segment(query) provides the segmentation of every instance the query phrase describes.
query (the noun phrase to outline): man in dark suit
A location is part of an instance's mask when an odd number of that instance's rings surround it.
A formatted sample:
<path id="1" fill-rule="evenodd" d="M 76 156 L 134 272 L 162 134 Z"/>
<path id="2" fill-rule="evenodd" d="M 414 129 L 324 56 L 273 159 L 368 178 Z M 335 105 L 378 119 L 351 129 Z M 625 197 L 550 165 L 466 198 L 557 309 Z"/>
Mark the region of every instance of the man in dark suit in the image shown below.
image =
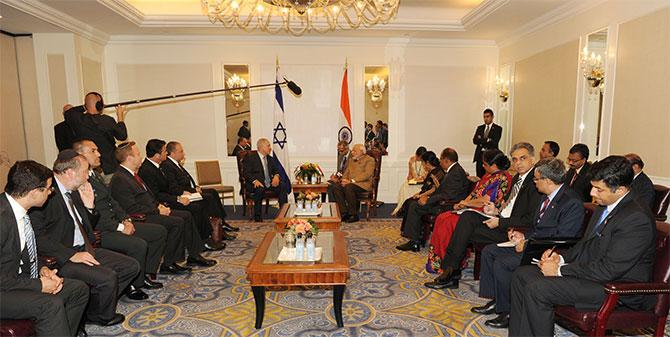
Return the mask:
<path id="1" fill-rule="evenodd" d="M 210 188 L 203 188 L 197 185 L 195 181 L 188 171 L 183 167 L 181 163 L 185 158 L 185 153 L 182 145 L 178 142 L 174 141 L 169 141 L 166 146 L 167 154 L 167 159 L 162 162 L 160 167 L 164 174 L 169 184 L 168 191 L 174 195 L 187 195 L 193 193 L 200 193 L 203 199 L 204 211 L 207 217 L 212 218 L 226 231 L 232 232 L 239 231 L 239 228 L 234 227 L 226 223 L 225 219 L 227 215 L 217 191 Z M 225 234 L 223 239 L 230 240 L 236 239 L 234 235 Z"/>
<path id="2" fill-rule="evenodd" d="M 556 158 L 559 154 L 560 152 L 560 148 L 559 144 L 554 141 L 549 140 L 544 142 L 542 149 L 540 151 L 540 160 Z"/>
<path id="3" fill-rule="evenodd" d="M 251 135 L 248 121 L 244 120 L 241 127 L 240 127 L 236 136 L 248 139 L 251 139 Z"/>
<path id="4" fill-rule="evenodd" d="M 484 216 L 474 212 L 465 212 L 460 217 L 441 263 L 442 274 L 433 281 L 424 285 L 433 289 L 457 288 L 461 274 L 460 264 L 465 255 L 468 244 L 472 242 L 483 243 L 499 243 L 508 239 L 507 231 L 511 226 L 528 228 L 533 224 L 535 211 L 539 208 L 542 196 L 533 184 L 535 157 L 534 147 L 528 143 L 522 142 L 514 145 L 511 150 L 512 164 L 514 169 L 517 173 L 512 180 L 512 187 L 508 193 L 500 210 L 496 209 L 494 205 L 490 204 L 484 207 L 484 211 L 490 218 Z"/>
<path id="5" fill-rule="evenodd" d="M 74 132 L 70 126 L 64 121 L 62 121 L 54 126 L 54 132 L 55 140 L 58 150 L 62 151 L 66 149 L 72 148 L 73 143 L 76 141 L 76 136 Z M 67 103 L 63 108 L 63 113 L 73 107 Z"/>
<path id="6" fill-rule="evenodd" d="M 101 94 L 94 92 L 89 92 L 85 97 L 85 104 L 71 108 L 64 112 L 65 121 L 72 129 L 78 139 L 88 139 L 94 142 L 99 148 L 101 155 L 101 166 L 105 175 L 106 183 L 119 166 L 114 157 L 115 145 L 116 139 L 123 141 L 127 138 L 127 130 L 124 121 L 126 113 L 125 108 L 121 106 L 116 107 L 117 121 L 111 117 L 103 114 L 104 103 Z"/>
<path id="7" fill-rule="evenodd" d="M 653 183 L 649 177 L 643 172 L 644 164 L 640 156 L 634 153 L 630 153 L 625 155 L 626 158 L 630 163 L 634 173 L 634 179 L 630 186 L 631 191 L 634 192 L 640 202 L 640 204 L 645 205 L 652 209 L 655 197 L 655 192 Z"/>
<path id="8" fill-rule="evenodd" d="M 588 145 L 577 143 L 570 150 L 567 158 L 567 162 L 570 168 L 566 175 L 566 182 L 577 194 L 583 202 L 591 202 L 590 189 L 591 191 L 590 176 L 590 169 L 591 165 L 588 161 L 589 153 Z"/>
<path id="9" fill-rule="evenodd" d="M 348 161 L 351 156 L 351 152 L 349 148 L 349 143 L 344 140 L 338 142 L 337 149 L 337 159 L 336 166 L 337 164 L 336 172 L 329 177 L 328 183 L 327 194 L 330 201 L 334 201 L 333 187 L 335 183 L 339 183 L 347 167 Z"/>
<path id="10" fill-rule="evenodd" d="M 146 216 L 146 221 L 164 226 L 169 231 L 162 265 L 159 270 L 161 273 L 172 274 L 183 274 L 191 272 L 191 268 L 180 266 L 175 262 L 185 260 L 184 246 L 188 252 L 187 265 L 204 266 L 212 266 L 216 264 L 215 260 L 206 259 L 200 255 L 205 246 L 196 228 L 192 216 L 188 211 L 178 210 L 173 210 L 168 207 L 158 203 L 155 197 L 137 173 L 142 161 L 142 157 L 135 142 L 127 142 L 119 145 L 115 155 L 120 164 L 119 170 L 115 173 L 110 184 L 112 196 L 130 216 Z"/>
<path id="11" fill-rule="evenodd" d="M 183 194 L 177 195 L 171 194 L 169 188 L 169 182 L 160 168 L 160 164 L 165 161 L 167 157 L 166 142 L 158 139 L 150 139 L 146 146 L 146 157 L 139 169 L 138 174 L 155 197 L 158 202 L 167 204 L 168 207 L 180 210 L 189 211 L 193 217 L 199 232 L 200 236 L 205 242 L 205 248 L 212 251 L 224 249 L 226 245 L 221 242 L 221 234 L 220 223 L 213 221 L 206 215 L 203 201 L 190 201 L 189 197 Z"/>
<path id="12" fill-rule="evenodd" d="M 236 145 L 233 150 L 231 155 L 237 157 L 238 154 L 243 151 L 247 151 L 251 150 L 250 140 L 248 138 L 240 137 L 239 137 Z"/>
<path id="13" fill-rule="evenodd" d="M 124 255 L 102 248 L 92 247 L 95 240 L 90 217 L 98 216 L 94 204 L 94 192 L 88 180 L 89 166 L 85 158 L 73 150 L 66 150 L 59 153 L 53 167 L 55 184 L 55 191 L 42 208 L 31 210 L 30 215 L 36 235 L 40 254 L 55 257 L 60 275 L 84 281 L 90 288 L 90 298 L 86 315 L 89 322 L 98 325 L 106 326 L 119 324 L 126 319 L 123 315 L 115 312 L 118 297 L 138 274 L 140 269 L 137 261 Z"/>
<path id="14" fill-rule="evenodd" d="M 485 173 L 482 163 L 482 153 L 487 150 L 492 149 L 498 149 L 500 140 L 502 135 L 502 127 L 494 123 L 493 122 L 494 114 L 492 110 L 487 108 L 483 112 L 484 124 L 478 126 L 473 138 L 473 142 L 476 146 L 473 160 L 476 164 L 476 175 L 481 178 Z"/>
<path id="15" fill-rule="evenodd" d="M 140 272 L 129 288 L 126 294 L 131 299 L 144 299 L 148 297 L 140 288 L 153 289 L 163 288 L 163 284 L 151 280 L 148 274 L 156 274 L 165 248 L 167 236 L 167 230 L 160 225 L 146 222 L 134 222 L 116 201 L 112 198 L 110 189 L 103 181 L 101 176 L 95 171 L 100 165 L 100 154 L 96 144 L 89 140 L 83 140 L 75 143 L 72 148 L 85 158 L 89 164 L 90 170 L 88 180 L 93 189 L 95 197 L 95 209 L 100 215 L 95 229 L 101 231 L 101 247 L 125 254 L 135 259 L 140 264 Z"/>
<path id="16" fill-rule="evenodd" d="M 458 154 L 453 148 L 447 148 L 442 151 L 440 158 L 440 166 L 446 171 L 445 175 L 436 191 L 429 197 L 422 197 L 415 202 L 410 203 L 404 219 L 405 222 L 403 232 L 403 236 L 408 237 L 409 241 L 404 244 L 397 246 L 396 248 L 403 251 L 410 251 L 419 252 L 421 243 L 423 226 L 421 216 L 429 214 L 436 214 L 444 209 L 440 205 L 441 201 L 456 202 L 465 199 L 469 192 L 470 183 L 464 170 L 458 162 Z"/>
<path id="17" fill-rule="evenodd" d="M 494 299 L 483 306 L 471 308 L 472 313 L 487 314 L 498 313 L 496 318 L 485 321 L 485 325 L 496 328 L 507 328 L 509 322 L 510 300 L 509 296 L 512 273 L 517 269 L 520 264 L 527 239 L 574 238 L 579 236 L 583 222 L 584 210 L 582 201 L 570 188 L 564 185 L 566 169 L 562 160 L 553 158 L 541 160 L 535 167 L 533 180 L 538 191 L 544 195 L 543 201 L 535 212 L 535 220 L 529 229 L 525 233 L 515 230 L 508 231 L 509 241 L 517 243 L 516 247 L 499 247 L 495 244 L 488 245 L 482 250 L 479 296 Z"/>
<path id="18" fill-rule="evenodd" d="M 37 257 L 37 245 L 30 218 L 26 213 L 33 207 L 41 207 L 47 199 L 52 189 L 52 171 L 33 161 L 21 161 L 15 163 L 9 170 L 5 192 L 0 195 L 0 256 L 0 319 L 34 319 L 37 336 L 86 336 L 85 330 L 79 328 L 81 319 L 89 297 L 89 290 L 85 283 L 79 280 L 59 277 L 56 270 L 41 266 Z"/>
<path id="19" fill-rule="evenodd" d="M 246 189 L 251 192 L 254 203 L 254 221 L 258 222 L 262 222 L 262 202 L 265 191 L 270 190 L 278 193 L 280 207 L 287 202 L 287 195 L 288 191 L 281 189 L 279 172 L 273 161 L 268 158 L 272 150 L 270 141 L 265 138 L 260 138 L 257 142 L 257 152 L 252 152 L 246 155 L 243 161 L 244 169 L 244 177 L 246 184 Z"/>
<path id="20" fill-rule="evenodd" d="M 652 276 L 655 247 L 655 222 L 649 211 L 636 201 L 629 188 L 634 173 L 627 160 L 621 156 L 611 156 L 593 164 L 591 173 L 592 195 L 598 205 L 582 238 L 576 245 L 561 254 L 547 250 L 543 255 L 538 266 L 522 266 L 513 275 L 511 287 L 511 306 L 509 336 L 554 336 L 554 305 L 574 306 L 579 310 L 595 311 L 600 307 L 605 297 L 604 284 L 612 282 L 649 282 Z M 625 306 L 637 310 L 650 310 L 655 302 L 656 296 L 623 296 L 618 300 Z"/>

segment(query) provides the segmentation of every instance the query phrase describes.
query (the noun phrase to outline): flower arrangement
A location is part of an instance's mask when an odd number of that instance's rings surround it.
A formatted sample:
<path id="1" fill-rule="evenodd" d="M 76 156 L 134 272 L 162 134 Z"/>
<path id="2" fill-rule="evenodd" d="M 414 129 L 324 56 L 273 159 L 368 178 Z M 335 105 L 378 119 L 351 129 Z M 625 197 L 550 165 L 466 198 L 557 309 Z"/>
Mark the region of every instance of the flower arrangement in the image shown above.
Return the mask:
<path id="1" fill-rule="evenodd" d="M 315 200 L 319 200 L 320 196 L 318 193 L 313 192 L 309 190 L 305 191 L 307 192 L 300 192 L 298 195 L 296 200 L 305 200 L 310 201 Z"/>
<path id="2" fill-rule="evenodd" d="M 292 218 L 287 224 L 285 228 L 287 229 L 287 233 L 296 236 L 300 234 L 303 236 L 307 235 L 307 233 L 311 233 L 312 236 L 316 236 L 318 233 L 318 227 L 312 219 L 308 219 Z"/>
<path id="3" fill-rule="evenodd" d="M 311 163 L 307 162 L 299 166 L 294 170 L 294 174 L 297 179 L 301 179 L 307 182 L 312 176 L 321 177 L 325 176 L 323 172 L 319 165 L 315 163 Z"/>

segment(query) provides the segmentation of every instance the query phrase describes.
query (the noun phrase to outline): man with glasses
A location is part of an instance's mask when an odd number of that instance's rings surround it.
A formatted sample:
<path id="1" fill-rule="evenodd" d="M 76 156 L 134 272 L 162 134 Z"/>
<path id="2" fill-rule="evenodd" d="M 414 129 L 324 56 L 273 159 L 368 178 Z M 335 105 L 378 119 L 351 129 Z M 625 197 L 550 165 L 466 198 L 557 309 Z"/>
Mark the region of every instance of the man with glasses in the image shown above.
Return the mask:
<path id="1" fill-rule="evenodd" d="M 513 145 L 511 150 L 512 166 L 517 173 L 512 180 L 512 187 L 506 196 L 500 210 L 496 209 L 492 203 L 484 207 L 484 212 L 489 215 L 486 217 L 475 212 L 465 212 L 460 217 L 441 263 L 442 274 L 437 277 L 434 281 L 425 283 L 425 286 L 434 289 L 457 288 L 461 274 L 460 266 L 469 243 L 473 242 L 480 243 L 498 243 L 508 240 L 508 229 L 513 226 L 518 227 L 529 227 L 533 224 L 535 211 L 539 206 L 542 196 L 533 183 L 535 158 L 534 148 L 530 143 L 523 142 Z"/>
<path id="2" fill-rule="evenodd" d="M 37 336 L 86 336 L 84 329 L 79 327 L 81 319 L 89 297 L 89 290 L 85 283 L 80 280 L 58 277 L 58 270 L 39 265 L 37 254 L 37 246 L 30 218 L 27 213 L 32 207 L 41 207 L 52 192 L 52 171 L 46 167 L 33 161 L 18 161 L 10 168 L 4 193 L 0 195 L 0 257 L 0 319 L 34 319 Z"/>
<path id="3" fill-rule="evenodd" d="M 589 153 L 589 149 L 587 145 L 580 143 L 576 143 L 570 150 L 567 158 L 567 162 L 570 168 L 566 176 L 566 182 L 570 188 L 574 190 L 583 202 L 591 202 L 590 190 L 591 188 L 590 181 L 590 177 L 589 173 L 591 165 L 588 161 Z"/>

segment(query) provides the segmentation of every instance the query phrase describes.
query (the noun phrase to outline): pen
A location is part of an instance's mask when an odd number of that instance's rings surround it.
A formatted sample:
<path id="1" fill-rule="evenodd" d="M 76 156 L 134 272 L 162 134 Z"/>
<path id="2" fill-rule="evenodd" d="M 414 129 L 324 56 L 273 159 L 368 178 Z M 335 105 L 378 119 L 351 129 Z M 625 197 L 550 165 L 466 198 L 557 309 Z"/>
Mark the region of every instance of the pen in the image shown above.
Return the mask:
<path id="1" fill-rule="evenodd" d="M 556 245 L 554 245 L 551 249 L 550 254 L 549 253 L 548 257 L 551 257 L 556 248 Z"/>

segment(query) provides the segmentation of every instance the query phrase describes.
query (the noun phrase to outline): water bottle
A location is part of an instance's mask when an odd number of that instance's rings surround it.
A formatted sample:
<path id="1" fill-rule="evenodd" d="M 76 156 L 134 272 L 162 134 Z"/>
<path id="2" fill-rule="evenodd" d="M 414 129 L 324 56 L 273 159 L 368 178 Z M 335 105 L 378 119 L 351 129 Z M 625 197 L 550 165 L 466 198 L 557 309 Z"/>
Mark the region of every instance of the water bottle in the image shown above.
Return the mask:
<path id="1" fill-rule="evenodd" d="M 302 261 L 304 258 L 304 241 L 302 237 L 302 234 L 298 233 L 296 237 L 295 252 L 295 260 L 298 261 Z"/>
<path id="2" fill-rule="evenodd" d="M 313 237 L 309 234 L 308 235 L 306 241 L 306 246 L 307 260 L 312 261 L 316 260 L 315 259 L 315 241 Z"/>

